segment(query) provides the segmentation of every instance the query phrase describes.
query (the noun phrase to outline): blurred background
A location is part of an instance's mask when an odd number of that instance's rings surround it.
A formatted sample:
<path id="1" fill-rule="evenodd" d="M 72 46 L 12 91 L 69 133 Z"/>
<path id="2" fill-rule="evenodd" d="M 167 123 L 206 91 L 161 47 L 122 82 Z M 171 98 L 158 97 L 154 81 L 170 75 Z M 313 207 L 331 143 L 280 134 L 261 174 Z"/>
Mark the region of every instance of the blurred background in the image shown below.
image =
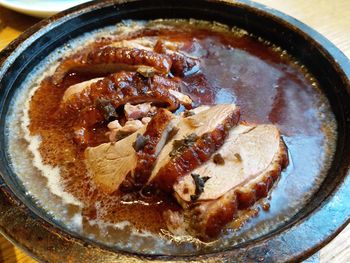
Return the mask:
<path id="1" fill-rule="evenodd" d="M 286 0 L 282 1 L 274 0 L 255 0 L 255 1 L 276 9 L 292 16 L 310 26 L 325 36 L 331 41 L 350 58 L 350 1 L 348 0 Z M 84 0 L 59 0 L 55 1 L 41 0 L 0 0 L 0 51 L 25 30 L 42 19 L 67 8 L 88 1 Z M 348 226 L 329 244 L 309 259 L 303 262 L 340 263 L 345 263 L 350 262 L 350 226 Z M 36 261 L 9 242 L 0 233 L 0 263 L 32 263 Z"/>

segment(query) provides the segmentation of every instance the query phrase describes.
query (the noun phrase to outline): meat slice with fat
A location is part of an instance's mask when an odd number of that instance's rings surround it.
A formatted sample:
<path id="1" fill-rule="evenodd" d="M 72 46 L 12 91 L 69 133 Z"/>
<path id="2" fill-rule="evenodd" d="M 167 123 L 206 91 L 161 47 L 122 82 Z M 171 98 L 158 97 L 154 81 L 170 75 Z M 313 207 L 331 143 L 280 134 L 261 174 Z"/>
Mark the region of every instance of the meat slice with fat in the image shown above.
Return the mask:
<path id="1" fill-rule="evenodd" d="M 278 179 L 281 172 L 288 164 L 288 159 L 287 150 L 278 130 L 274 125 L 239 125 L 230 131 L 229 135 L 224 144 L 213 156 L 219 156 L 219 161 L 214 158 L 205 163 L 178 180 L 173 187 L 176 198 L 184 209 L 183 217 L 184 215 L 183 223 L 180 227 L 185 227 L 188 232 L 202 239 L 210 239 L 216 237 L 221 231 L 226 224 L 233 220 L 236 214 L 239 209 L 245 209 L 251 206 L 260 198 L 266 197 L 274 182 Z M 172 229 L 179 223 L 173 220 L 178 217 L 172 215 L 167 217 L 168 219 L 169 228 Z"/>
<path id="2" fill-rule="evenodd" d="M 165 109 L 160 109 L 149 123 L 134 133 L 125 138 L 114 143 L 105 143 L 95 147 L 88 147 L 85 151 L 85 155 L 87 168 L 90 173 L 95 184 L 103 191 L 107 193 L 112 193 L 118 190 L 123 182 L 123 187 L 131 187 L 126 184 L 138 174 L 137 181 L 146 180 L 147 172 L 151 170 L 158 153 L 165 143 L 167 136 L 171 130 L 172 125 L 171 122 L 175 117 L 172 113 Z"/>
<path id="3" fill-rule="evenodd" d="M 209 159 L 213 153 L 221 147 L 230 129 L 237 124 L 239 117 L 239 108 L 232 104 L 221 104 L 209 108 L 194 115 L 182 118 L 176 126 L 177 133 L 163 148 L 158 157 L 148 183 L 165 191 L 171 192 L 173 186 L 178 179 L 198 167 Z"/>
<path id="4" fill-rule="evenodd" d="M 145 127 L 123 139 L 115 143 L 105 143 L 95 147 L 88 147 L 85 151 L 86 166 L 96 185 L 103 191 L 107 193 L 112 193 L 118 190 L 119 186 L 124 180 L 128 173 L 131 173 L 135 167 L 137 160 L 135 149 L 133 148 L 133 144 L 137 138 L 137 134 L 143 134 Z"/>

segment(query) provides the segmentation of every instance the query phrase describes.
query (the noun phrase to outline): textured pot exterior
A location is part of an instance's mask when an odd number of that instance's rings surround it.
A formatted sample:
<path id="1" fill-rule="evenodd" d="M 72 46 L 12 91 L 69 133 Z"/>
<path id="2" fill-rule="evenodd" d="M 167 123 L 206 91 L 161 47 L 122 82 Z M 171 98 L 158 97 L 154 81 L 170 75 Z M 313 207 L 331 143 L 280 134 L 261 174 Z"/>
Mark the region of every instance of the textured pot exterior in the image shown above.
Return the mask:
<path id="1" fill-rule="evenodd" d="M 189 261 L 200 262 L 277 262 L 296 261 L 307 257 L 326 244 L 348 223 L 350 215 L 350 124 L 350 61 L 330 42 L 313 30 L 296 20 L 279 12 L 249 1 L 232 2 L 215 0 L 197 0 L 189 1 L 183 0 L 113 1 L 109 0 L 84 4 L 42 21 L 25 32 L 0 53 L 0 231 L 36 258 L 40 260 L 52 262 L 115 262 L 164 261 L 185 262 Z M 221 22 L 225 24 L 238 26 L 266 39 L 282 47 L 299 60 L 313 73 L 329 100 L 337 119 L 338 127 L 338 143 L 334 161 L 328 175 L 317 194 L 313 195 L 313 200 L 283 227 L 253 242 L 248 242 L 214 254 L 196 255 L 186 257 L 138 255 L 112 250 L 69 232 L 52 219 L 27 196 L 23 187 L 9 166 L 7 140 L 4 131 L 5 118 L 10 106 L 10 102 L 16 88 L 34 66 L 45 56 L 68 40 L 91 30 L 116 23 L 123 19 L 155 19 L 157 18 L 191 18 Z"/>

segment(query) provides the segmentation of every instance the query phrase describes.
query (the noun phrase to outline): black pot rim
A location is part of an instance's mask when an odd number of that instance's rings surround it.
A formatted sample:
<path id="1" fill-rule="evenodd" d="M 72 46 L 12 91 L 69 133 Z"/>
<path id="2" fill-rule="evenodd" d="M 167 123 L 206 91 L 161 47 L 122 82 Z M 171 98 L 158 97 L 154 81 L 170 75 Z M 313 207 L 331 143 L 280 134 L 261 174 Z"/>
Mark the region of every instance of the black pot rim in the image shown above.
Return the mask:
<path id="1" fill-rule="evenodd" d="M 341 231 L 350 221 L 350 202 L 346 202 L 350 196 L 348 189 L 350 189 L 350 172 L 349 165 L 344 173 L 343 181 L 335 188 L 331 194 L 324 199 L 316 209 L 299 220 L 276 231 L 269 237 L 264 237 L 251 244 L 240 247 L 236 247 L 231 250 L 205 255 L 184 257 L 180 256 L 149 256 L 135 255 L 123 252 L 113 252 L 105 248 L 100 248 L 93 242 L 84 241 L 70 235 L 46 219 L 33 213 L 24 204 L 6 185 L 1 179 L 4 171 L 0 170 L 0 204 L 13 213 L 26 216 L 26 220 L 36 227 L 42 227 L 44 231 L 48 231 L 57 236 L 62 245 L 71 246 L 66 248 L 67 255 L 83 255 L 81 253 L 99 255 L 102 259 L 110 258 L 117 261 L 122 259 L 128 261 L 137 259 L 158 260 L 196 260 L 211 259 L 218 260 L 225 257 L 234 258 L 244 254 L 264 255 L 272 249 L 278 250 L 278 255 L 285 255 L 281 258 L 283 261 L 300 260 L 307 257 L 325 245 Z M 260 4 L 244 0 L 233 2 L 214 0 L 206 0 L 202 2 L 212 2 L 243 7 L 247 9 L 257 11 L 276 20 L 280 23 L 298 30 L 300 34 L 322 51 L 324 56 L 330 61 L 344 82 L 348 93 L 350 92 L 350 60 L 333 44 L 320 34 L 301 22 L 289 16 Z M 0 83 L 8 68 L 17 56 L 36 39 L 40 37 L 53 28 L 58 27 L 63 23 L 88 11 L 98 7 L 111 5 L 116 3 L 135 2 L 139 1 L 119 1 L 107 0 L 86 3 L 67 10 L 47 19 L 41 21 L 27 30 L 0 52 Z M 0 221 L 0 231 L 11 240 L 35 257 L 41 259 L 43 255 L 38 254 L 33 247 L 29 247 L 17 240 L 15 235 Z M 309 236 L 310 240 L 305 244 L 296 244 L 297 236 L 301 234 L 300 229 L 311 232 L 314 234 Z M 313 233 L 315 229 L 322 229 L 322 234 Z M 320 219 L 330 217 L 328 222 Z"/>

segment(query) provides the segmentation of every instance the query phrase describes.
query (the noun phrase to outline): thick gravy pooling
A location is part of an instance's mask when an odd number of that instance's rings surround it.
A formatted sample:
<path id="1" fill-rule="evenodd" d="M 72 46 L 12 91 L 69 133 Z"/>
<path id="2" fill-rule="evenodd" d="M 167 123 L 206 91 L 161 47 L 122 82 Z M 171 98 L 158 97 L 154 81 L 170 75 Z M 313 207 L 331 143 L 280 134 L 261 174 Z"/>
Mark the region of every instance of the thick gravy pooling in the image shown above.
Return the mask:
<path id="1" fill-rule="evenodd" d="M 187 83 L 185 92 L 193 98 L 196 106 L 226 103 L 236 103 L 241 109 L 241 120 L 253 123 L 271 123 L 277 125 L 282 134 L 290 155 L 290 164 L 273 190 L 269 199 L 264 201 L 262 210 L 259 205 L 245 213 L 250 215 L 261 209 L 257 217 L 252 219 L 241 227 L 244 216 L 231 224 L 217 241 L 207 244 L 194 240 L 169 238 L 163 218 L 163 212 L 168 209 L 175 210 L 181 209 L 171 197 L 144 193 L 135 193 L 122 196 L 104 194 L 93 186 L 84 163 L 84 147 L 78 146 L 67 129 L 70 119 L 62 118 L 58 122 L 57 111 L 64 92 L 69 86 L 99 76 L 72 72 L 68 75 L 60 86 L 53 85 L 51 76 L 44 79 L 32 98 L 29 111 L 31 135 L 40 135 L 42 142 L 39 149 L 45 164 L 59 167 L 63 187 L 83 204 L 83 235 L 91 237 L 123 249 L 148 253 L 192 253 L 196 251 L 217 251 L 228 243 L 234 244 L 246 239 L 255 238 L 265 233 L 266 229 L 278 227 L 298 211 L 316 190 L 323 179 L 328 168 L 335 142 L 335 122 L 326 99 L 307 70 L 281 49 L 239 30 L 231 30 L 223 26 L 197 23 L 190 23 L 179 21 L 167 21 L 165 22 L 151 22 L 148 28 L 140 31 L 132 37 L 154 36 L 171 41 L 180 41 L 184 43 L 181 51 L 200 59 L 200 70 L 196 73 L 182 78 Z M 89 146 L 94 146 L 108 141 L 106 123 L 101 123 L 90 130 L 95 135 Z M 134 240 L 138 245 L 129 246 Z M 142 235 L 136 231 L 146 231 Z M 107 31 L 106 35 L 115 36 Z M 108 37 L 102 41 L 109 41 Z M 119 227 L 112 226 L 119 223 Z"/>

